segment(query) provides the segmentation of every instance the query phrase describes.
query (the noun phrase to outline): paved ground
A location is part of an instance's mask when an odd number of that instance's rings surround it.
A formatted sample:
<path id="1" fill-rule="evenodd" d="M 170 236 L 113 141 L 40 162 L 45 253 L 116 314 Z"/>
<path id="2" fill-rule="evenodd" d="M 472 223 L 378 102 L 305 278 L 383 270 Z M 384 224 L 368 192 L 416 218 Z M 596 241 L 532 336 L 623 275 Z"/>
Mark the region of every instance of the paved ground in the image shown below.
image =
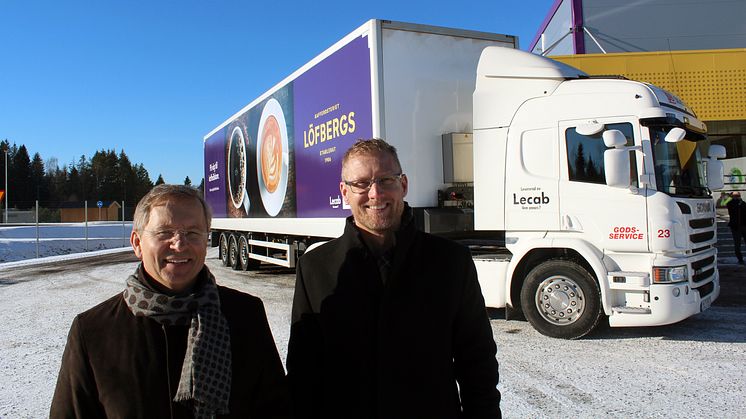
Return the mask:
<path id="1" fill-rule="evenodd" d="M 742 307 L 746 306 L 746 266 L 742 265 L 719 265 L 719 269 L 721 281 L 721 292 L 720 296 L 713 305 L 727 307 Z"/>

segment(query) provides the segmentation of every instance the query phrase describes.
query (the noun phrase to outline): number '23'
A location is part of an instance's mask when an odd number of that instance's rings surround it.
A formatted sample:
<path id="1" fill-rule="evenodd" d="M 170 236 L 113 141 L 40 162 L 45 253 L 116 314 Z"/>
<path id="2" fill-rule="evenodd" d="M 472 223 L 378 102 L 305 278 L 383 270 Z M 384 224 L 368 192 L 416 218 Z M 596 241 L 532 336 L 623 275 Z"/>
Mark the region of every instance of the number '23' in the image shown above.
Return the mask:
<path id="1" fill-rule="evenodd" d="M 659 229 L 658 232 L 658 238 L 669 238 L 670 236 L 670 230 L 668 229 Z"/>

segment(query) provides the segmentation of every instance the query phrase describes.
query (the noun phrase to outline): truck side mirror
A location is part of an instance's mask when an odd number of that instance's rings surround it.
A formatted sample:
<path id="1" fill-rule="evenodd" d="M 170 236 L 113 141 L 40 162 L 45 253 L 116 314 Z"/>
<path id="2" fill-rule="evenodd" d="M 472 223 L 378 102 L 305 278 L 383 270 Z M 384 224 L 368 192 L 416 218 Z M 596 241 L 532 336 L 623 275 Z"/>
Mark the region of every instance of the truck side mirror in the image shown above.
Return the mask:
<path id="1" fill-rule="evenodd" d="M 623 147 L 627 144 L 627 139 L 621 131 L 617 130 L 608 130 L 603 132 L 602 136 L 604 143 L 608 147 L 613 147 L 618 148 Z"/>
<path id="2" fill-rule="evenodd" d="M 710 145 L 708 152 L 709 158 L 707 164 L 707 182 L 709 190 L 718 190 L 724 188 L 724 167 L 722 162 L 717 159 L 726 157 L 726 151 L 724 146 L 720 145 Z"/>
<path id="3" fill-rule="evenodd" d="M 612 129 L 603 132 L 602 137 L 606 147 L 614 147 L 604 152 L 604 169 L 607 186 L 621 188 L 628 188 L 630 185 L 630 169 L 629 152 L 626 146 L 627 139 L 621 131 Z"/>
<path id="4" fill-rule="evenodd" d="M 630 185 L 630 162 L 629 151 L 624 148 L 615 148 L 604 151 L 604 169 L 606 184 L 611 187 L 622 188 L 628 188 Z"/>
<path id="5" fill-rule="evenodd" d="M 677 143 L 684 139 L 686 135 L 686 131 L 684 129 L 677 127 L 670 130 L 663 140 L 666 142 L 673 143 Z"/>

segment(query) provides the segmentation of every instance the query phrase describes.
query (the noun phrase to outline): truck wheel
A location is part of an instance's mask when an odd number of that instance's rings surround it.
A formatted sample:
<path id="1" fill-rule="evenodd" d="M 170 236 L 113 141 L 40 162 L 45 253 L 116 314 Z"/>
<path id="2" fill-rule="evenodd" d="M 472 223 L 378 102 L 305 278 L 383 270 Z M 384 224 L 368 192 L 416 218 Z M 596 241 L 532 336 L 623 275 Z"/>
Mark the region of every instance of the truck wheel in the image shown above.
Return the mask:
<path id="1" fill-rule="evenodd" d="M 221 233 L 219 240 L 219 257 L 221 261 L 223 266 L 228 266 L 228 239 L 225 233 Z"/>
<path id="2" fill-rule="evenodd" d="M 576 339 L 584 336 L 594 330 L 599 323 L 602 315 L 600 299 L 600 290 L 596 281 L 584 268 L 573 262 L 566 260 L 549 260 L 532 269 L 528 274 L 521 290 L 521 303 L 524 314 L 533 327 L 542 334 L 552 337 L 567 339 Z"/>
<path id="3" fill-rule="evenodd" d="M 259 260 L 253 259 L 249 257 L 249 249 L 247 237 L 242 235 L 238 241 L 238 250 L 240 269 L 246 271 L 251 270 L 258 269 L 261 262 Z"/>
<path id="4" fill-rule="evenodd" d="M 238 246 L 239 266 L 240 270 L 247 270 L 249 261 L 249 257 L 248 252 L 249 254 L 248 244 L 247 240 L 245 236 L 241 235 L 238 241 Z"/>
<path id="5" fill-rule="evenodd" d="M 228 263 L 231 268 L 235 270 L 239 270 L 239 264 L 238 247 L 236 237 L 234 234 L 231 234 L 229 239 L 228 252 Z"/>

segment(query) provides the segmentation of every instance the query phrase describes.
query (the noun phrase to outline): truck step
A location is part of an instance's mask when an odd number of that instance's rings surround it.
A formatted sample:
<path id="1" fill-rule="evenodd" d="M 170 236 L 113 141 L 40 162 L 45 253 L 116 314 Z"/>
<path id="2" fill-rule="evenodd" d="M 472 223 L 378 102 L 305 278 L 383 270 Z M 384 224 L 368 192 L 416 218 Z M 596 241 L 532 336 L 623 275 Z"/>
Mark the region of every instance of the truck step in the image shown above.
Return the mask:
<path id="1" fill-rule="evenodd" d="M 612 312 L 623 314 L 650 314 L 651 310 L 648 308 L 637 307 L 619 306 L 612 307 Z"/>

